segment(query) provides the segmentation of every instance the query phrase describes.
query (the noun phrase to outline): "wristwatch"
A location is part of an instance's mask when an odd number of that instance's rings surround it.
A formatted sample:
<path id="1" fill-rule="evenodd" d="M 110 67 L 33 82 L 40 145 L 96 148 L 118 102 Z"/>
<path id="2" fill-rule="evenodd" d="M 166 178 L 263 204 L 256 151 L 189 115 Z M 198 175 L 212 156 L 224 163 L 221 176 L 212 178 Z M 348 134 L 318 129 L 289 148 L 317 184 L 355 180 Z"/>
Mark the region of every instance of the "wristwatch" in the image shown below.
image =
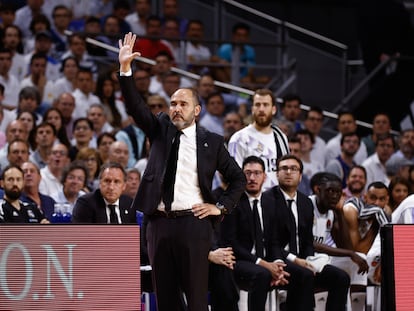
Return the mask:
<path id="1" fill-rule="evenodd" d="M 227 214 L 228 212 L 228 211 L 224 205 L 218 202 L 217 201 L 216 206 L 220 211 L 220 214 L 223 215 Z"/>

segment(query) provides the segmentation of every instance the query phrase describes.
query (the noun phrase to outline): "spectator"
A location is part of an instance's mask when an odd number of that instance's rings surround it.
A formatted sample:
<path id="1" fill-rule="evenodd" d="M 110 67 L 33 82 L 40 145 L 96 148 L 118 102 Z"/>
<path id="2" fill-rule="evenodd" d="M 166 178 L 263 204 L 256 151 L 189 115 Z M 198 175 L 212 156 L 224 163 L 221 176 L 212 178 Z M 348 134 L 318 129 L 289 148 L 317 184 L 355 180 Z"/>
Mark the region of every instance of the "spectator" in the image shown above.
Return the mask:
<path id="1" fill-rule="evenodd" d="M 199 20 L 190 20 L 187 25 L 186 34 L 186 50 L 186 60 L 191 70 L 196 73 L 201 73 L 210 64 L 212 54 L 208 47 L 202 44 L 202 42 L 204 39 L 204 27 L 203 23 Z"/>
<path id="2" fill-rule="evenodd" d="M 38 166 L 32 162 L 28 161 L 23 163 L 21 167 L 24 173 L 24 187 L 23 192 L 20 198 L 24 202 L 34 204 L 50 222 L 51 218 L 54 211 L 54 207 L 55 201 L 49 196 L 43 194 L 39 192 L 39 187 L 41 179 L 40 171 Z"/>
<path id="3" fill-rule="evenodd" d="M 119 33 L 127 33 L 131 31 L 131 27 L 126 18 L 129 14 L 131 10 L 130 1 L 128 0 L 117 0 L 113 1 L 113 7 L 110 11 L 113 16 L 117 17 L 118 21 L 119 21 L 120 27 Z M 101 19 L 105 20 L 105 18 L 110 15 L 106 15 Z"/>
<path id="4" fill-rule="evenodd" d="M 107 119 L 106 112 L 104 108 L 105 107 L 100 104 L 92 104 L 89 108 L 87 114 L 87 118 L 92 122 L 93 126 L 93 136 L 92 141 L 88 144 L 90 145 L 94 148 L 96 148 L 96 140 L 99 135 L 104 132 L 111 132 L 115 129 L 107 122 Z"/>
<path id="5" fill-rule="evenodd" d="M 62 175 L 62 171 L 65 166 L 71 162 L 68 156 L 68 149 L 66 145 L 60 144 L 54 144 L 48 158 L 47 166 L 40 170 L 41 177 L 41 181 L 39 185 L 39 192 L 50 196 L 59 192 L 62 188 L 61 179 Z"/>
<path id="6" fill-rule="evenodd" d="M 21 139 L 17 139 L 12 141 L 11 141 L 9 145 L 8 146 L 8 151 L 7 155 L 8 165 L 12 165 L 20 167 L 25 162 L 29 160 L 29 145 L 27 141 L 19 140 Z"/>
<path id="7" fill-rule="evenodd" d="M 354 165 L 351 169 L 346 179 L 346 187 L 343 191 L 343 196 L 344 194 L 345 199 L 350 199 L 348 198 L 354 197 L 362 199 L 363 195 L 364 195 L 367 177 L 367 173 L 365 168 L 364 167 L 359 165 Z"/>
<path id="8" fill-rule="evenodd" d="M 365 167 L 367 174 L 367 184 L 370 184 L 375 181 L 379 181 L 384 183 L 384 184 L 388 185 L 389 181 L 386 170 L 386 163 L 391 156 L 394 152 L 395 148 L 395 142 L 391 134 L 380 134 L 376 135 L 376 146 L 375 153 L 367 158 L 361 165 Z"/>
<path id="9" fill-rule="evenodd" d="M 281 114 L 280 119 L 285 120 L 291 123 L 294 131 L 297 131 L 303 128 L 303 123 L 301 119 L 301 112 L 302 99 L 297 95 L 293 94 L 289 94 L 285 96 L 284 95 L 281 105 Z"/>
<path id="10" fill-rule="evenodd" d="M 108 161 L 108 157 L 109 149 L 112 143 L 116 141 L 116 139 L 114 135 L 110 133 L 106 133 L 104 132 L 98 137 L 97 141 L 97 145 L 100 158 L 102 162 L 102 163 L 106 163 Z"/>
<path id="11" fill-rule="evenodd" d="M 149 108 L 154 115 L 156 115 L 161 112 L 163 112 L 168 113 L 169 107 L 165 98 L 159 95 L 152 95 L 148 97 L 147 102 Z"/>
<path id="12" fill-rule="evenodd" d="M 62 173 L 62 177 L 61 181 L 63 186 L 59 192 L 51 194 L 52 198 L 58 203 L 63 204 L 67 204 L 66 212 L 72 214 L 72 211 L 77 199 L 87 193 L 83 190 L 86 190 L 87 180 L 88 175 L 87 170 L 83 164 L 77 161 L 71 163 L 65 167 Z"/>
<path id="13" fill-rule="evenodd" d="M 32 153 L 30 157 L 30 161 L 34 163 L 41 169 L 46 167 L 48 158 L 56 139 L 56 129 L 52 124 L 44 122 L 40 124 L 35 128 L 35 132 L 36 150 Z"/>
<path id="14" fill-rule="evenodd" d="M 132 13 L 126 16 L 125 21 L 128 22 L 131 28 L 132 33 L 133 33 L 139 36 L 142 36 L 147 34 L 147 18 L 149 17 L 151 10 L 151 2 L 148 0 L 135 0 L 135 12 Z"/>
<path id="15" fill-rule="evenodd" d="M 4 168 L 2 172 L 1 181 L 1 185 L 4 190 L 4 198 L 0 210 L 0 222 L 13 223 L 36 223 L 47 224 L 49 222 L 37 207 L 33 204 L 22 202 L 19 199 L 22 193 L 24 186 L 24 172 L 20 167 L 11 165 Z"/>
<path id="16" fill-rule="evenodd" d="M 16 116 L 20 114 L 20 112 L 26 111 L 35 114 L 36 125 L 37 124 L 41 123 L 42 119 L 43 110 L 49 106 L 47 105 L 41 105 L 41 95 L 37 87 L 33 86 L 26 86 L 20 90 L 19 95 L 19 100 L 17 109 L 13 110 Z"/>
<path id="17" fill-rule="evenodd" d="M 396 210 L 403 200 L 408 197 L 411 192 L 410 191 L 410 187 L 409 182 L 405 179 L 401 177 L 397 176 L 391 178 L 388 188 L 389 192 L 389 204 L 385 208 L 386 211 L 388 216 L 391 217 L 392 213 Z"/>
<path id="18" fill-rule="evenodd" d="M 3 84 L 0 83 L 0 148 L 4 145 L 6 140 L 5 137 L 6 128 L 10 122 L 16 119 L 16 116 L 14 112 L 3 108 L 2 101 L 5 89 L 3 85 Z"/>
<path id="19" fill-rule="evenodd" d="M 87 179 L 88 180 L 87 185 L 88 190 L 91 192 L 98 189 L 99 184 L 99 180 L 98 178 L 100 167 L 102 163 L 97 150 L 93 148 L 81 148 L 78 153 L 75 160 L 83 163 L 86 168 L 88 172 Z"/>
<path id="20" fill-rule="evenodd" d="M 3 47 L 9 49 L 12 53 L 12 64 L 10 69 L 10 73 L 14 75 L 18 80 L 18 81 L 22 81 L 25 76 L 26 76 L 28 69 L 26 65 L 23 53 L 23 38 L 22 33 L 19 27 L 15 25 L 10 25 L 4 28 Z"/>
<path id="21" fill-rule="evenodd" d="M 57 5 L 53 8 L 52 15 L 52 25 L 51 30 L 52 40 L 54 44 L 54 53 L 55 57 L 59 59 L 68 48 L 68 37 L 65 32 L 68 28 L 72 17 L 72 12 L 69 8 L 64 5 Z"/>
<path id="22" fill-rule="evenodd" d="M 314 137 L 315 143 L 314 141 L 313 147 L 311 151 L 311 160 L 320 162 L 324 167 L 325 165 L 326 142 L 319 135 L 321 131 L 323 124 L 324 117 L 323 112 L 321 108 L 317 106 L 312 106 L 306 113 L 304 123 L 303 121 L 304 128 L 311 132 Z"/>
<path id="23" fill-rule="evenodd" d="M 155 94 L 150 93 L 149 89 L 150 81 L 150 75 L 148 71 L 143 69 L 138 69 L 133 72 L 133 75 L 138 94 L 146 101 L 148 100 L 148 97 Z"/>
<path id="24" fill-rule="evenodd" d="M 171 19 L 176 20 L 179 25 L 179 33 L 181 37 L 184 37 L 186 29 L 187 29 L 188 20 L 179 16 L 179 8 L 178 1 L 176 0 L 163 0 L 162 11 L 163 12 L 162 21 L 163 26 L 165 27 L 166 20 Z"/>
<path id="25" fill-rule="evenodd" d="M 159 17 L 154 15 L 152 15 L 147 18 L 146 23 L 146 36 L 149 37 L 139 39 L 135 44 L 134 51 L 139 51 L 142 57 L 153 59 L 162 51 L 168 53 L 173 60 L 173 56 L 167 45 L 166 45 L 160 40 L 161 32 L 161 21 Z"/>
<path id="26" fill-rule="evenodd" d="M 8 164 L 8 159 L 7 161 L 8 151 L 8 147 L 9 143 L 13 141 L 18 139 L 23 141 L 27 141 L 28 139 L 28 133 L 25 126 L 22 121 L 18 120 L 12 120 L 8 125 L 6 129 L 6 143 L 0 150 L 0 167 L 5 168 Z"/>
<path id="27" fill-rule="evenodd" d="M 96 38 L 97 40 L 102 42 L 112 47 L 117 48 L 120 37 L 121 39 L 120 26 L 120 21 L 117 16 L 111 14 L 105 17 L 102 25 L 100 34 Z M 111 61 L 116 60 L 117 56 L 117 53 L 110 50 L 106 50 L 106 55 Z"/>
<path id="28" fill-rule="evenodd" d="M 270 90 L 264 89 L 258 89 L 253 96 L 253 104 L 252 109 L 253 123 L 247 126 L 234 134 L 230 139 L 228 148 L 230 153 L 235 159 L 238 164 L 242 165 L 244 158 L 250 155 L 255 155 L 260 157 L 264 160 L 266 168 L 265 170 L 267 177 L 262 190 L 266 190 L 273 186 L 278 184 L 277 178 L 275 173 L 276 169 L 276 160 L 282 156 L 289 153 L 287 137 L 279 128 L 272 126 L 271 122 L 277 111 L 275 99 L 273 94 Z"/>
<path id="29" fill-rule="evenodd" d="M 73 211 L 73 223 L 106 223 L 115 224 L 136 223 L 135 214 L 131 212 L 132 199 L 122 194 L 126 186 L 126 173 L 121 165 L 114 163 L 105 163 L 101 169 L 99 176 L 99 188 L 93 192 L 79 198 L 77 201 Z"/>
<path id="30" fill-rule="evenodd" d="M 75 89 L 76 81 L 76 77 L 79 70 L 79 66 L 78 62 L 75 57 L 69 56 L 62 61 L 60 70 L 63 74 L 63 76 L 55 81 L 54 86 L 54 97 L 57 98 L 63 93 L 72 93 Z"/>
<path id="31" fill-rule="evenodd" d="M 129 153 L 128 146 L 125 142 L 121 141 L 116 141 L 111 144 L 109 149 L 107 162 L 112 162 L 120 164 L 123 168 L 127 168 L 128 166 Z"/>
<path id="32" fill-rule="evenodd" d="M 23 111 L 19 112 L 16 119 L 22 121 L 25 126 L 28 133 L 29 133 L 28 142 L 31 150 L 35 150 L 36 148 L 35 133 L 34 129 L 36 126 L 36 119 L 37 117 L 35 113 L 28 111 Z"/>
<path id="33" fill-rule="evenodd" d="M 313 134 L 309 131 L 305 129 L 297 130 L 294 136 L 299 138 L 301 142 L 301 155 L 300 159 L 301 159 L 304 167 L 303 171 L 303 175 L 307 176 L 310 181 L 313 175 L 324 170 L 323 165 L 318 161 L 312 161 L 311 155 L 311 151 L 314 147 L 314 138 Z"/>
<path id="34" fill-rule="evenodd" d="M 56 138 L 54 143 L 61 143 L 65 145 L 69 148 L 70 144 L 69 140 L 66 133 L 66 129 L 64 127 L 63 122 L 63 118 L 62 114 L 59 109 L 54 108 L 50 108 L 45 112 L 44 117 L 44 122 L 46 122 L 53 125 L 56 131 Z"/>
<path id="35" fill-rule="evenodd" d="M 93 94 L 94 86 L 93 74 L 90 70 L 86 69 L 80 68 L 77 74 L 76 83 L 77 87 L 72 94 L 76 102 L 75 109 L 72 114 L 73 119 L 83 118 L 87 116 L 87 111 L 91 104 L 99 104 L 100 100 L 97 96 Z"/>
<path id="36" fill-rule="evenodd" d="M 12 63 L 12 53 L 10 49 L 4 48 L 0 48 L 0 82 L 4 87 L 3 97 L 2 103 L 3 107 L 10 110 L 17 107 L 18 101 L 18 93 L 20 89 L 20 83 L 15 76 L 11 73 Z"/>
<path id="37" fill-rule="evenodd" d="M 338 121 L 337 126 L 339 133 L 328 141 L 326 146 L 325 165 L 329 164 L 329 161 L 337 157 L 341 152 L 340 142 L 342 135 L 356 132 L 357 128 L 356 120 L 354 116 L 351 112 L 347 111 L 343 111 L 338 114 Z M 355 155 L 354 160 L 356 164 L 361 164 L 367 157 L 367 153 L 365 145 L 362 143 L 360 143 L 358 151 Z"/>
<path id="38" fill-rule="evenodd" d="M 79 118 L 74 121 L 73 128 L 73 134 L 74 138 L 71 146 L 69 150 L 69 158 L 73 161 L 76 157 L 77 153 L 83 148 L 89 147 L 93 137 L 93 123 L 89 119 L 85 118 Z"/>
<path id="39" fill-rule="evenodd" d="M 61 113 L 62 117 L 62 125 L 64 128 L 66 132 L 66 134 L 69 140 L 73 138 L 72 134 L 74 118 L 72 116 L 73 113 L 76 105 L 74 96 L 71 93 L 63 92 L 57 99 L 54 104 L 55 108 Z"/>
<path id="40" fill-rule="evenodd" d="M 228 145 L 230 139 L 233 134 L 238 131 L 242 129 L 244 126 L 243 120 L 241 116 L 236 112 L 228 112 L 230 113 L 225 114 L 223 122 L 223 135 L 225 142 L 226 145 Z"/>
<path id="41" fill-rule="evenodd" d="M 10 3 L 3 3 L 0 7 L 0 38 L 3 38 L 4 33 L 3 32 L 6 27 L 14 24 L 15 16 L 15 12 L 16 10 L 14 5 Z"/>
<path id="42" fill-rule="evenodd" d="M 27 4 L 16 11 L 15 21 L 14 24 L 19 26 L 23 33 L 25 39 L 27 39 L 31 37 L 30 27 L 30 23 L 34 17 L 43 12 L 42 7 L 44 1 L 32 0 L 27 0 Z"/>
<path id="43" fill-rule="evenodd" d="M 141 178 L 141 174 L 137 168 L 131 168 L 126 171 L 126 186 L 124 192 L 123 190 L 123 194 L 131 198 L 132 199 L 134 199 L 139 187 L 140 182 Z"/>
<path id="44" fill-rule="evenodd" d="M 22 89 L 28 86 L 35 87 L 37 88 L 40 94 L 41 102 L 42 104 L 50 106 L 53 102 L 54 98 L 54 86 L 52 81 L 47 79 L 46 74 L 47 56 L 43 53 L 36 53 L 32 55 L 30 62 L 30 75 L 25 78 L 21 81 L 20 85 Z"/>
<path id="45" fill-rule="evenodd" d="M 414 129 L 407 129 L 402 131 L 401 135 L 399 137 L 399 148 L 391 157 L 391 159 L 397 158 L 398 159 L 404 158 L 410 160 L 410 161 L 414 161 Z"/>
<path id="46" fill-rule="evenodd" d="M 210 131 L 218 134 L 223 136 L 224 132 L 223 124 L 224 116 L 225 106 L 223 98 L 220 93 L 213 93 L 209 95 L 207 102 L 206 109 L 207 111 L 205 115 L 200 119 L 199 124 L 204 127 Z"/>
<path id="47" fill-rule="evenodd" d="M 52 40 L 50 31 L 51 27 L 49 19 L 43 14 L 40 14 L 33 18 L 30 24 L 30 30 L 33 36 L 29 39 L 25 40 L 24 47 L 24 51 L 26 60 L 26 64 L 28 64 L 33 53 L 37 52 L 41 52 L 47 54 L 48 54 L 49 50 L 52 46 Z M 42 37 L 35 38 L 41 32 Z"/>
<path id="48" fill-rule="evenodd" d="M 346 176 L 348 176 L 350 169 L 357 163 L 353 160 L 359 148 L 360 144 L 360 140 L 359 136 L 355 133 L 348 133 L 343 135 L 342 135 L 340 144 L 341 148 L 341 154 L 334 159 L 329 161 L 325 169 L 326 171 L 334 174 L 339 177 L 342 181 L 343 188 L 347 187 L 346 186 Z"/>
<path id="49" fill-rule="evenodd" d="M 170 99 L 172 94 L 179 89 L 180 85 L 181 78 L 179 74 L 175 72 L 169 71 L 163 75 L 161 82 L 162 82 L 162 89 L 158 94 L 163 97 L 167 101 L 169 106 L 170 106 Z"/>
<path id="50" fill-rule="evenodd" d="M 370 156 L 375 153 L 377 138 L 380 135 L 386 135 L 390 133 L 391 127 L 391 123 L 388 115 L 384 113 L 380 112 L 379 112 L 377 113 L 376 113 L 373 120 L 372 129 L 372 133 L 362 138 L 362 141 L 365 145 L 367 149 L 367 155 Z"/>
<path id="51" fill-rule="evenodd" d="M 179 22 L 174 18 L 165 18 L 163 25 L 162 35 L 164 39 L 162 41 L 170 50 L 173 54 L 173 58 L 177 67 L 183 68 L 183 64 L 185 64 L 184 42 L 180 41 L 180 37 Z"/>

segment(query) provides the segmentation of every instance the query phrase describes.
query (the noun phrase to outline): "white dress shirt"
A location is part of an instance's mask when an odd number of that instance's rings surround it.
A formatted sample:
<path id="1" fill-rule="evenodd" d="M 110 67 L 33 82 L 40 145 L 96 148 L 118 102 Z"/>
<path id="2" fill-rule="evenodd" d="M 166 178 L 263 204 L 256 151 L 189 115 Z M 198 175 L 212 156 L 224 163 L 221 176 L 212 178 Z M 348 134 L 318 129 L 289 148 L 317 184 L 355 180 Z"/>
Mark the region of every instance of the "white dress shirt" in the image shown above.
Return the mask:
<path id="1" fill-rule="evenodd" d="M 118 198 L 114 203 L 111 203 L 111 205 L 115 205 L 115 212 L 117 216 L 118 222 L 120 225 L 122 222 L 120 215 L 119 200 Z M 105 205 L 106 203 L 106 208 L 107 222 L 109 225 L 110 221 L 110 208 L 107 206 L 109 205 L 108 201 L 104 199 Z"/>

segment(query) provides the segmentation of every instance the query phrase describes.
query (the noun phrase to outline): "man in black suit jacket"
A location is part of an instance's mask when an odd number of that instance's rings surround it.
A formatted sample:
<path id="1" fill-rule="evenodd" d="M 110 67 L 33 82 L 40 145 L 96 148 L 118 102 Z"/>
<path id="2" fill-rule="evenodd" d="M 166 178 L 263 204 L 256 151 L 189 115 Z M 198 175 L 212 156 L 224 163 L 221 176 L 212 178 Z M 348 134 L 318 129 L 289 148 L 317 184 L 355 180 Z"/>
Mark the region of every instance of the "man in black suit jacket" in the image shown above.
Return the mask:
<path id="1" fill-rule="evenodd" d="M 73 209 L 72 222 L 75 223 L 135 223 L 135 213 L 131 210 L 132 199 L 122 194 L 126 185 L 126 172 L 120 164 L 116 163 L 107 163 L 102 166 L 99 176 L 99 189 L 78 198 Z"/>
<path id="2" fill-rule="evenodd" d="M 277 174 L 279 185 L 264 192 L 262 201 L 265 208 L 272 207 L 276 210 L 276 225 L 278 245 L 276 258 L 284 260 L 287 265 L 285 270 L 290 273 L 286 306 L 289 311 L 304 310 L 314 310 L 314 288 L 322 288 L 328 290 L 328 298 L 325 310 L 345 310 L 349 283 L 349 277 L 345 271 L 330 265 L 325 265 L 321 271 L 316 271 L 315 267 L 305 259 L 309 256 L 314 256 L 313 237 L 313 205 L 309 198 L 296 190 L 302 177 L 303 165 L 300 159 L 293 155 L 285 155 L 277 161 Z"/>
<path id="3" fill-rule="evenodd" d="M 248 291 L 248 310 L 264 311 L 268 292 L 273 285 L 281 285 L 286 284 L 287 273 L 283 271 L 284 263 L 275 261 L 277 250 L 276 235 L 277 231 L 274 229 L 275 217 L 275 210 L 273 206 L 264 207 L 261 203 L 262 186 L 266 178 L 264 161 L 256 156 L 248 156 L 243 163 L 243 171 L 247 180 L 246 190 L 240 200 L 238 205 L 230 215 L 226 216 L 222 224 L 223 239 L 227 241 L 233 248 L 236 258 L 236 264 L 234 268 L 234 273 L 236 281 L 241 289 Z M 261 228 L 256 232 L 256 226 Z"/>
<path id="4" fill-rule="evenodd" d="M 224 147 L 223 138 L 197 126 L 195 121 L 200 112 L 198 98 L 193 89 L 179 89 L 171 97 L 169 115 L 162 112 L 154 116 L 136 90 L 132 76 L 131 61 L 140 54 L 133 51 L 136 36 L 128 33 L 119 44 L 120 75 L 119 80 L 127 111 L 150 140 L 151 148 L 147 166 L 132 208 L 141 210 L 149 220 L 146 232 L 148 252 L 152 269 L 153 282 L 156 294 L 158 311 L 181 310 L 185 307 L 183 301 L 184 293 L 189 310 L 207 311 L 208 263 L 208 254 L 211 246 L 212 226 L 212 216 L 219 216 L 232 210 L 244 189 L 245 178 L 237 164 Z M 220 172 L 229 183 L 229 187 L 216 201 L 211 190 L 212 180 L 216 171 Z"/>

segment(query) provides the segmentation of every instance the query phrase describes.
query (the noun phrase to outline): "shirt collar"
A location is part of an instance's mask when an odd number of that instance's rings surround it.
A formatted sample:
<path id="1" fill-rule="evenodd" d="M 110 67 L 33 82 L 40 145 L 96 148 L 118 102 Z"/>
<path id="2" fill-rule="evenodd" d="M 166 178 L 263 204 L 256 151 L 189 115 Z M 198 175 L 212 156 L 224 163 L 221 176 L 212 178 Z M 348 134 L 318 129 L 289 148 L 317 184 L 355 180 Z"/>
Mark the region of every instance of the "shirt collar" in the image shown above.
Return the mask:
<path id="1" fill-rule="evenodd" d="M 297 192 L 294 193 L 296 194 L 292 197 L 291 197 L 285 192 L 280 188 L 280 189 L 284 196 L 285 200 L 285 201 L 290 200 L 294 200 L 296 203 L 297 199 Z"/>
<path id="2" fill-rule="evenodd" d="M 115 205 L 119 207 L 119 198 L 113 203 L 111 204 L 114 205 Z M 108 202 L 104 197 L 104 201 L 106 205 L 107 206 L 111 203 L 108 203 Z"/>
<path id="3" fill-rule="evenodd" d="M 191 137 L 196 135 L 196 125 L 194 122 L 194 124 L 181 130 L 186 137 Z"/>

